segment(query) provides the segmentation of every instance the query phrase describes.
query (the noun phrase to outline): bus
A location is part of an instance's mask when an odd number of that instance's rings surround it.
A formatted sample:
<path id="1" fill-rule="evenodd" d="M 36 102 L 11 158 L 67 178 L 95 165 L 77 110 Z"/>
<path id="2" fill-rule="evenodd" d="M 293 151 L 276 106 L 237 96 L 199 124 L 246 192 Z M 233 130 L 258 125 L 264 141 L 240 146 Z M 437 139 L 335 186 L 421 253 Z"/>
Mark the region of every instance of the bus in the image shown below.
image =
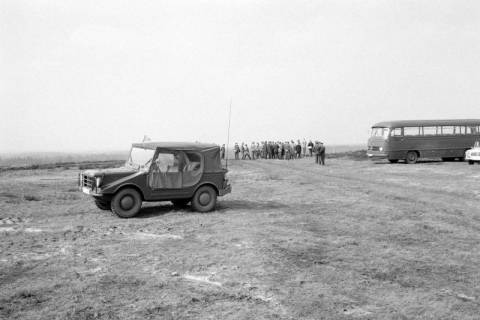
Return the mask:
<path id="1" fill-rule="evenodd" d="M 448 120 L 404 120 L 380 122 L 373 125 L 368 143 L 367 156 L 371 159 L 387 158 L 392 164 L 402 160 L 409 164 L 415 163 L 421 158 L 440 158 L 444 161 L 451 161 L 457 159 L 463 161 L 465 156 L 465 151 L 473 146 L 475 142 L 480 140 L 480 119 L 452 119 Z"/>

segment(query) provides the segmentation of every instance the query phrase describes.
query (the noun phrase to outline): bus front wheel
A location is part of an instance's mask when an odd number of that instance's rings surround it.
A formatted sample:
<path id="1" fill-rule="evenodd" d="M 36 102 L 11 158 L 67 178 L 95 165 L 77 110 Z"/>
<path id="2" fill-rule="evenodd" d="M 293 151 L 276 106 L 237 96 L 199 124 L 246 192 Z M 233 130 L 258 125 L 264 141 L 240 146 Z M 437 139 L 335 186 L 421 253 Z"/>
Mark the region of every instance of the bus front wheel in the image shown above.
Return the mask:
<path id="1" fill-rule="evenodd" d="M 407 164 L 415 164 L 417 161 L 418 160 L 418 156 L 417 152 L 413 151 L 409 151 L 406 156 L 406 160 L 405 160 Z"/>

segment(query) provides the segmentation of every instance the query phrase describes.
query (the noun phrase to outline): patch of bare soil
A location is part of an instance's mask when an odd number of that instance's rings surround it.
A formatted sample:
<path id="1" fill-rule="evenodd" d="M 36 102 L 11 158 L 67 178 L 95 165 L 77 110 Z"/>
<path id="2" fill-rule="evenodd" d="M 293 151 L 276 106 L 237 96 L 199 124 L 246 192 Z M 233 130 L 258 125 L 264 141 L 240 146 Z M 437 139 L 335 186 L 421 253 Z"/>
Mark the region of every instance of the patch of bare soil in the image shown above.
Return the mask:
<path id="1" fill-rule="evenodd" d="M 76 190 L 77 170 L 60 168 L 2 171 L 0 177 L 0 319 L 357 319 L 477 319 L 480 308 L 480 201 L 479 167 L 457 162 L 426 162 L 415 165 L 376 163 L 361 160 L 355 157 L 329 158 L 325 167 L 316 166 L 311 159 L 291 161 L 268 160 L 256 161 L 231 161 L 229 168 L 234 193 L 219 199 L 216 211 L 204 214 L 174 207 L 169 203 L 145 204 L 139 216 L 132 219 L 120 219 L 108 212 L 97 209 L 92 200 Z"/>

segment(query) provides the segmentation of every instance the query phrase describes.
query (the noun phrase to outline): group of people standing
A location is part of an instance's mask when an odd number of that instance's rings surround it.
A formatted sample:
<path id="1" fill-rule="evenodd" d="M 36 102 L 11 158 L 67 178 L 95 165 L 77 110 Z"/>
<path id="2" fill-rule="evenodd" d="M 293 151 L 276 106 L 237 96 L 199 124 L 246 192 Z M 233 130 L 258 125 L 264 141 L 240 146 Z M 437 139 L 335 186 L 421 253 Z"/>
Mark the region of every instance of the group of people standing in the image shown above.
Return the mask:
<path id="1" fill-rule="evenodd" d="M 318 141 L 312 142 L 311 140 L 308 142 L 304 139 L 302 143 L 299 139 L 296 143 L 294 140 L 282 142 L 280 141 L 273 141 L 251 142 L 250 147 L 247 143 L 235 144 L 233 149 L 236 160 L 240 160 L 273 159 L 290 160 L 316 156 L 315 157 L 315 163 L 323 165 L 325 164 L 325 147 L 322 142 Z M 225 160 L 225 145 L 222 145 L 221 150 L 221 158 Z"/>

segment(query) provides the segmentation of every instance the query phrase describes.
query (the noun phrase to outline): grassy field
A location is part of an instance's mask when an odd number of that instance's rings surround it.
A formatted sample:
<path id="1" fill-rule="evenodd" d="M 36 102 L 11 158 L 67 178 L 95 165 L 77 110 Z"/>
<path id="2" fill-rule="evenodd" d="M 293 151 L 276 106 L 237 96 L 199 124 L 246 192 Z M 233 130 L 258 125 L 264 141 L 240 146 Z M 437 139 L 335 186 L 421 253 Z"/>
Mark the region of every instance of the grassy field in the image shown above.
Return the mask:
<path id="1" fill-rule="evenodd" d="M 175 208 L 168 203 L 145 204 L 140 215 L 132 219 L 120 219 L 108 212 L 97 209 L 90 198 L 78 192 L 76 186 L 78 169 L 57 167 L 31 170 L 7 170 L 0 173 L 0 318 L 15 319 L 480 319 L 480 167 L 458 162 L 426 162 L 415 165 L 376 163 L 361 160 L 360 155 L 356 160 L 348 157 L 329 158 L 326 167 L 315 166 L 311 159 L 292 161 L 231 161 L 229 167 L 233 193 L 219 199 L 217 211 L 202 214 Z"/>

